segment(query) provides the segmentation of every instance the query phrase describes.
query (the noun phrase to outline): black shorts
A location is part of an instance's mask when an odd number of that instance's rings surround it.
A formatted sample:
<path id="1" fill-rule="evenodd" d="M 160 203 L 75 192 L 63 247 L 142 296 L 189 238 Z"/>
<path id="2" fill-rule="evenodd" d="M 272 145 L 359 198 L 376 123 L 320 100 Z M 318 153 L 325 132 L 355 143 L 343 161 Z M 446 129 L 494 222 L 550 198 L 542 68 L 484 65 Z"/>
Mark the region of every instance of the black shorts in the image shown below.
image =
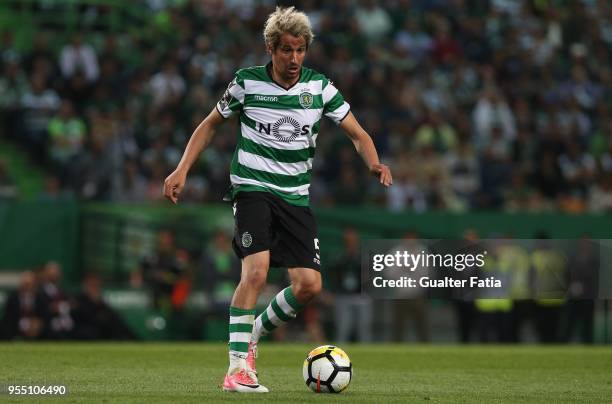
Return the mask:
<path id="1" fill-rule="evenodd" d="M 278 196 L 268 192 L 240 192 L 235 196 L 234 203 L 235 232 L 232 244 L 235 252 L 240 259 L 252 254 L 266 250 L 270 250 L 270 265 L 274 267 L 285 267 L 290 268 L 299 267 L 310 268 L 320 271 L 320 263 L 319 242 L 317 236 L 315 219 L 309 207 L 296 206 L 288 203 Z"/>

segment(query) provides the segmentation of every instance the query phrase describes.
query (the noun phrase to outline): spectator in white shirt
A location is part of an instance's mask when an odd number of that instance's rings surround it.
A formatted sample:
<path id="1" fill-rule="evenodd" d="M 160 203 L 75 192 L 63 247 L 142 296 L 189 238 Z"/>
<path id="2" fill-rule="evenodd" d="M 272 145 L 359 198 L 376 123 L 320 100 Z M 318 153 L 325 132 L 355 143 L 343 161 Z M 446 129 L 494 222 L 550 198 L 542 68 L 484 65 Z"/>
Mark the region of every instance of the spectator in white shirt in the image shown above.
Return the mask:
<path id="1" fill-rule="evenodd" d="M 516 138 L 516 120 L 512 111 L 501 93 L 495 88 L 490 87 L 485 90 L 475 106 L 472 114 L 473 118 L 477 144 L 482 148 L 486 147 L 490 142 L 494 128 L 500 128 L 502 137 L 506 142 L 511 143 Z"/>
<path id="2" fill-rule="evenodd" d="M 95 82 L 99 76 L 99 66 L 97 56 L 93 48 L 89 45 L 83 43 L 82 34 L 76 34 L 72 42 L 62 48 L 60 56 L 60 67 L 64 78 L 69 79 L 79 70 L 83 71 L 88 82 Z"/>
<path id="3" fill-rule="evenodd" d="M 355 16 L 357 22 L 360 30 L 368 39 L 374 42 L 382 41 L 391 31 L 392 27 L 392 21 L 387 11 L 372 0 L 363 0 L 356 9 Z"/>
<path id="4" fill-rule="evenodd" d="M 563 176 L 570 192 L 577 192 L 583 195 L 586 194 L 588 187 L 592 184 L 596 174 L 596 163 L 593 157 L 584 151 L 582 145 L 575 140 L 567 142 L 567 148 L 565 152 L 559 156 L 559 164 Z"/>
<path id="5" fill-rule="evenodd" d="M 176 64 L 172 61 L 168 60 L 164 62 L 162 70 L 152 77 L 150 83 L 150 87 L 153 97 L 153 102 L 157 107 L 178 102 L 185 92 L 186 90 L 186 84 L 184 79 L 179 73 Z"/>
<path id="6" fill-rule="evenodd" d="M 30 80 L 30 88 L 24 94 L 21 100 L 22 116 L 21 124 L 23 140 L 37 161 L 42 161 L 46 153 L 45 146 L 47 135 L 48 123 L 55 113 L 59 108 L 61 100 L 57 93 L 47 85 L 44 75 L 40 74 L 33 74 Z"/>

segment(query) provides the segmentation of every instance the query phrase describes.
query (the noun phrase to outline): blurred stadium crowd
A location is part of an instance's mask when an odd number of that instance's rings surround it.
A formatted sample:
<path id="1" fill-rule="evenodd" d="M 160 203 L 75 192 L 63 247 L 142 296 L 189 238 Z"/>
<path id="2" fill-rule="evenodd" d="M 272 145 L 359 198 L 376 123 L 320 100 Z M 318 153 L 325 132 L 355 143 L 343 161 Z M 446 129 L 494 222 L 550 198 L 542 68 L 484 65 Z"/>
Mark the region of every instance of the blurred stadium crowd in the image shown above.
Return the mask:
<path id="1" fill-rule="evenodd" d="M 393 1 L 349 0 L 330 2 L 309 0 L 292 2 L 310 15 L 316 37 L 305 63 L 330 77 L 348 100 L 358 118 L 373 137 L 383 160 L 392 167 L 396 180 L 387 194 L 375 188 L 362 192 L 369 185 L 357 154 L 332 124 L 326 123 L 320 135 L 311 194 L 315 204 L 374 204 L 395 211 L 449 210 L 458 212 L 474 210 L 595 212 L 612 211 L 612 4 L 604 0 L 397 0 Z M 211 110 L 238 68 L 267 62 L 260 28 L 274 5 L 271 1 L 177 1 L 149 0 L 138 5 L 142 20 L 125 25 L 125 32 L 110 32 L 95 26 L 95 15 L 106 12 L 104 6 L 83 6 L 81 31 L 68 34 L 56 26 L 42 27 L 29 47 L 16 46 L 12 30 L 2 31 L 0 92 L 1 130 L 31 153 L 34 161 L 48 172 L 42 199 L 76 198 L 87 200 L 131 202 L 160 200 L 162 179 L 174 168 L 193 129 Z M 188 181 L 183 200 L 194 202 L 219 201 L 228 186 L 228 169 L 236 139 L 236 124 L 224 124 Z M 16 197 L 16 192 L 0 161 L 0 184 L 5 197 Z M 42 1 L 27 3 L 41 14 L 62 4 Z"/>
<path id="2" fill-rule="evenodd" d="M 25 271 L 20 274 L 19 288 L 8 295 L 0 322 L 0 339 L 39 340 L 81 339 L 86 340 L 109 339 L 136 339 L 135 334 L 126 326 L 121 318 L 103 299 L 101 276 L 93 273 L 85 274 L 80 291 L 76 293 L 68 293 L 62 286 L 62 269 L 60 263 L 50 261 L 32 271 Z"/>
<path id="3" fill-rule="evenodd" d="M 510 240 L 496 240 L 488 245 L 489 254 L 482 270 L 471 268 L 452 277 L 457 280 L 477 276 L 483 279 L 493 276 L 503 281 L 503 287 L 482 289 L 467 286 L 460 288 L 389 288 L 374 292 L 366 285 L 368 277 L 362 279 L 360 234 L 355 228 L 345 228 L 343 235 L 343 247 L 325 268 L 325 290 L 298 315 L 298 320 L 278 329 L 271 337 L 277 340 L 323 342 L 417 342 L 506 343 L 537 342 L 541 343 L 602 342 L 596 322 L 596 302 L 600 257 L 598 243 L 583 238 L 570 252 L 560 243 L 542 238 L 531 245 Z M 104 291 L 101 276 L 94 273 L 84 274 L 79 291 L 62 288 L 62 267 L 52 260 L 39 268 L 21 273 L 19 287 L 9 295 L 0 316 L 0 339 L 40 340 L 73 339 L 159 339 L 186 340 L 214 339 L 213 327 L 226 331 L 227 309 L 240 273 L 240 262 L 232 250 L 230 236 L 224 231 L 217 231 L 208 246 L 199 256 L 191 257 L 175 238 L 176 233 L 168 228 L 158 231 L 154 250 L 140 261 L 131 274 L 130 291 L 142 290 L 150 303 L 139 320 L 131 319 L 124 308 L 113 307 Z M 265 290 L 257 303 L 259 311 L 264 310 L 269 300 L 288 284 L 282 271 L 271 270 Z M 413 231 L 391 250 L 417 253 L 437 251 L 424 244 Z M 442 279 L 448 274 L 443 270 L 422 265 L 409 273 L 415 280 L 425 275 L 431 279 Z M 470 230 L 464 236 L 470 247 L 462 247 L 461 251 L 482 251 L 476 231 Z M 398 279 L 408 272 L 391 270 L 386 279 Z M 451 251 L 458 246 L 438 244 L 442 251 Z M 207 302 L 196 307 L 189 299 Z M 362 288 L 371 293 L 359 293 Z"/>

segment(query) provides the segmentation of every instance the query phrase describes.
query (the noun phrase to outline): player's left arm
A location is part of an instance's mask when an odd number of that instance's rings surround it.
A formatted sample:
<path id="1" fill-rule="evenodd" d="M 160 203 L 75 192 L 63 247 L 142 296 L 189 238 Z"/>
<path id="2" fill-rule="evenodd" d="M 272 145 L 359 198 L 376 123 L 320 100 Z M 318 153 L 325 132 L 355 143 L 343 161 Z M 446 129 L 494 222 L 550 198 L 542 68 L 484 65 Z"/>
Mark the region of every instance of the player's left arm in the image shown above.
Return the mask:
<path id="1" fill-rule="evenodd" d="M 358 122 L 350 110 L 346 117 L 340 122 L 340 126 L 351 140 L 363 160 L 371 173 L 379 178 L 380 183 L 387 187 L 393 183 L 391 171 L 387 165 L 380 163 L 377 151 L 371 138 Z"/>

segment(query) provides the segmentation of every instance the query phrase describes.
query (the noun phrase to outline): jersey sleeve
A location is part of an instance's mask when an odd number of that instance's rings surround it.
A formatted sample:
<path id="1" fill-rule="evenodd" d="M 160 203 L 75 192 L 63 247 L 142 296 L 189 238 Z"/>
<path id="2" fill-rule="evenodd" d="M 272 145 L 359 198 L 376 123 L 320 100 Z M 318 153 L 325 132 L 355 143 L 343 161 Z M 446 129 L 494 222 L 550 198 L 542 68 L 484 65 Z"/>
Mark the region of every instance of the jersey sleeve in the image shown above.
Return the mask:
<path id="1" fill-rule="evenodd" d="M 224 94 L 216 105 L 218 112 L 226 119 L 241 111 L 243 107 L 245 93 L 242 82 L 236 76 L 229 84 Z"/>
<path id="2" fill-rule="evenodd" d="M 323 114 L 332 120 L 338 125 L 348 114 L 350 110 L 350 105 L 346 102 L 341 94 L 331 81 L 327 81 L 326 85 L 324 86 L 322 94 L 323 102 Z"/>

